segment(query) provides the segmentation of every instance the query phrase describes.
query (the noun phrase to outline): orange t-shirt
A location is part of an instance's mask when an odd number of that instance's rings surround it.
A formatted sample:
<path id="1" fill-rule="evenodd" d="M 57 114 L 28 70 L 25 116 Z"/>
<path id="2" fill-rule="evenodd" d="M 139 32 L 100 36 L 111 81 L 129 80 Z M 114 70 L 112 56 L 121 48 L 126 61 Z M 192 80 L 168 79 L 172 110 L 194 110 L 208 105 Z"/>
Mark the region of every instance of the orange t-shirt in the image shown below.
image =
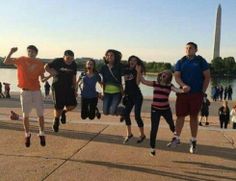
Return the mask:
<path id="1" fill-rule="evenodd" d="M 18 85 L 19 89 L 20 88 L 28 89 L 33 91 L 38 90 L 40 90 L 39 76 L 43 74 L 44 72 L 44 66 L 43 62 L 39 61 L 38 59 L 34 59 L 27 57 L 20 57 L 16 59 L 15 58 L 14 63 L 17 67 Z"/>

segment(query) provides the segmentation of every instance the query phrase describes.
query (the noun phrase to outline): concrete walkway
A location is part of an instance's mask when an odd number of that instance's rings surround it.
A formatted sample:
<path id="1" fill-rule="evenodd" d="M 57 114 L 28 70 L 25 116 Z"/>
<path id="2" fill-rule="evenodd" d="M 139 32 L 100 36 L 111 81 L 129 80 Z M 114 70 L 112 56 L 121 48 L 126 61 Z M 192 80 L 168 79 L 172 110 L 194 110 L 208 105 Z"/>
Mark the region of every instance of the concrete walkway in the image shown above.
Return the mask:
<path id="1" fill-rule="evenodd" d="M 24 147 L 24 136 L 23 127 L 21 121 L 12 121 L 8 119 L 10 109 L 20 112 L 20 108 L 17 104 L 13 109 L 10 105 L 15 105 L 14 99 L 4 102 L 5 106 L 1 104 L 0 113 L 0 180 L 14 180 L 18 181 L 29 180 L 77 180 L 81 181 L 92 180 L 105 181 L 110 180 L 115 181 L 132 180 L 136 181 L 143 180 L 148 181 L 155 180 L 178 180 L 201 181 L 219 181 L 223 180 L 230 181 L 236 180 L 236 131 L 231 129 L 223 131 L 217 128 L 215 117 L 211 117 L 209 127 L 200 127 L 198 141 L 198 150 L 197 154 L 190 154 L 188 151 L 190 134 L 188 122 L 186 123 L 181 136 L 181 145 L 174 149 L 171 149 L 166 146 L 172 136 L 165 122 L 161 121 L 160 127 L 157 138 L 157 154 L 154 158 L 149 156 L 149 113 L 143 114 L 146 127 L 145 128 L 147 139 L 141 144 L 137 144 L 138 134 L 138 129 L 134 122 L 133 130 L 134 138 L 129 141 L 126 145 L 122 144 L 125 134 L 125 127 L 123 123 L 119 123 L 119 117 L 103 116 L 101 120 L 87 121 L 80 121 L 80 114 L 76 111 L 68 114 L 68 124 L 60 126 L 60 133 L 53 133 L 51 129 L 52 111 L 52 105 L 46 106 L 45 114 L 46 120 L 47 147 L 41 147 L 37 136 L 38 128 L 34 113 L 32 115 L 31 127 L 32 135 L 30 148 Z"/>

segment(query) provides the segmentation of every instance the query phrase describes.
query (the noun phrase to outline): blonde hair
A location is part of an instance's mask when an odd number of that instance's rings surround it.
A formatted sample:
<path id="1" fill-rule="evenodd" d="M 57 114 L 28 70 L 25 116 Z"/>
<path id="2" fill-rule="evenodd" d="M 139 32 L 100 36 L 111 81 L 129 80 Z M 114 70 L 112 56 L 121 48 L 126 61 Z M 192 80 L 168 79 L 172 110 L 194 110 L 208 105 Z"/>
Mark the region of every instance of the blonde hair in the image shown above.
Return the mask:
<path id="1" fill-rule="evenodd" d="M 163 73 L 167 74 L 168 78 L 167 78 L 165 83 L 167 84 L 171 84 L 173 76 L 173 74 L 171 70 L 165 70 L 163 71 L 159 73 L 158 72 L 157 78 L 157 82 L 160 83 L 162 78 L 161 78 Z"/>

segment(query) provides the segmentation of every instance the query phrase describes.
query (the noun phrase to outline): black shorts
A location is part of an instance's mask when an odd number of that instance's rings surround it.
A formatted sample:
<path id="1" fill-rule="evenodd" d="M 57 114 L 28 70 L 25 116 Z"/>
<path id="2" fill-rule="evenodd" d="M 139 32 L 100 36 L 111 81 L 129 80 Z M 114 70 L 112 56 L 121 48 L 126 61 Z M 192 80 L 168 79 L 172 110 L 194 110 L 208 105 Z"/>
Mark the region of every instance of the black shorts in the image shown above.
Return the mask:
<path id="1" fill-rule="evenodd" d="M 209 111 L 205 110 L 201 110 L 201 116 L 204 117 L 202 116 L 208 117 L 209 115 Z"/>
<path id="2" fill-rule="evenodd" d="M 55 109 L 59 109 L 60 110 L 64 108 L 64 106 L 76 106 L 77 104 L 76 96 L 75 94 L 75 90 L 73 89 L 63 89 L 55 88 L 53 89 L 52 90 L 53 100 Z"/>

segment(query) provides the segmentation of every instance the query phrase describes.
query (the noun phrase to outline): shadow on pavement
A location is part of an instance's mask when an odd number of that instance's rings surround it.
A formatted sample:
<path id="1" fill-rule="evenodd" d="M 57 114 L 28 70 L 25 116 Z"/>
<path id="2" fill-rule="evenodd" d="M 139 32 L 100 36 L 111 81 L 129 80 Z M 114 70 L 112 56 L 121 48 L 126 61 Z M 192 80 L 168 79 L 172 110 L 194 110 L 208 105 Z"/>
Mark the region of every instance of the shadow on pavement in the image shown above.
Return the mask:
<path id="1" fill-rule="evenodd" d="M 124 137 L 115 135 L 105 134 L 102 133 L 98 135 L 98 133 L 88 132 L 79 131 L 64 129 L 60 129 L 59 133 L 56 133 L 52 132 L 50 124 L 46 123 L 45 126 L 45 130 L 46 134 L 61 137 L 63 137 L 71 139 L 78 139 L 91 141 L 91 139 L 96 142 L 101 142 L 114 144 L 123 145 L 123 141 Z M 210 145 L 205 145 L 199 144 L 198 146 L 198 150 L 197 154 L 199 155 L 203 155 L 208 156 L 217 157 L 234 161 L 236 160 L 236 153 L 235 149 L 231 148 L 227 148 L 214 146 Z M 182 153 L 191 154 L 188 152 L 189 148 L 189 144 L 187 143 L 182 143 L 177 147 L 173 149 L 169 148 L 165 145 L 167 145 L 168 141 L 164 140 L 157 140 L 157 150 L 160 150 L 178 152 Z M 24 131 L 21 123 L 14 123 L 1 122 L 0 120 L 0 129 L 4 129 L 18 131 Z M 126 145 L 130 146 L 146 148 L 149 148 L 149 139 L 143 140 L 145 141 L 141 144 L 137 144 L 136 142 L 138 138 L 132 138 Z M 38 133 L 38 126 L 32 125 L 30 127 L 31 132 L 36 133 Z"/>

